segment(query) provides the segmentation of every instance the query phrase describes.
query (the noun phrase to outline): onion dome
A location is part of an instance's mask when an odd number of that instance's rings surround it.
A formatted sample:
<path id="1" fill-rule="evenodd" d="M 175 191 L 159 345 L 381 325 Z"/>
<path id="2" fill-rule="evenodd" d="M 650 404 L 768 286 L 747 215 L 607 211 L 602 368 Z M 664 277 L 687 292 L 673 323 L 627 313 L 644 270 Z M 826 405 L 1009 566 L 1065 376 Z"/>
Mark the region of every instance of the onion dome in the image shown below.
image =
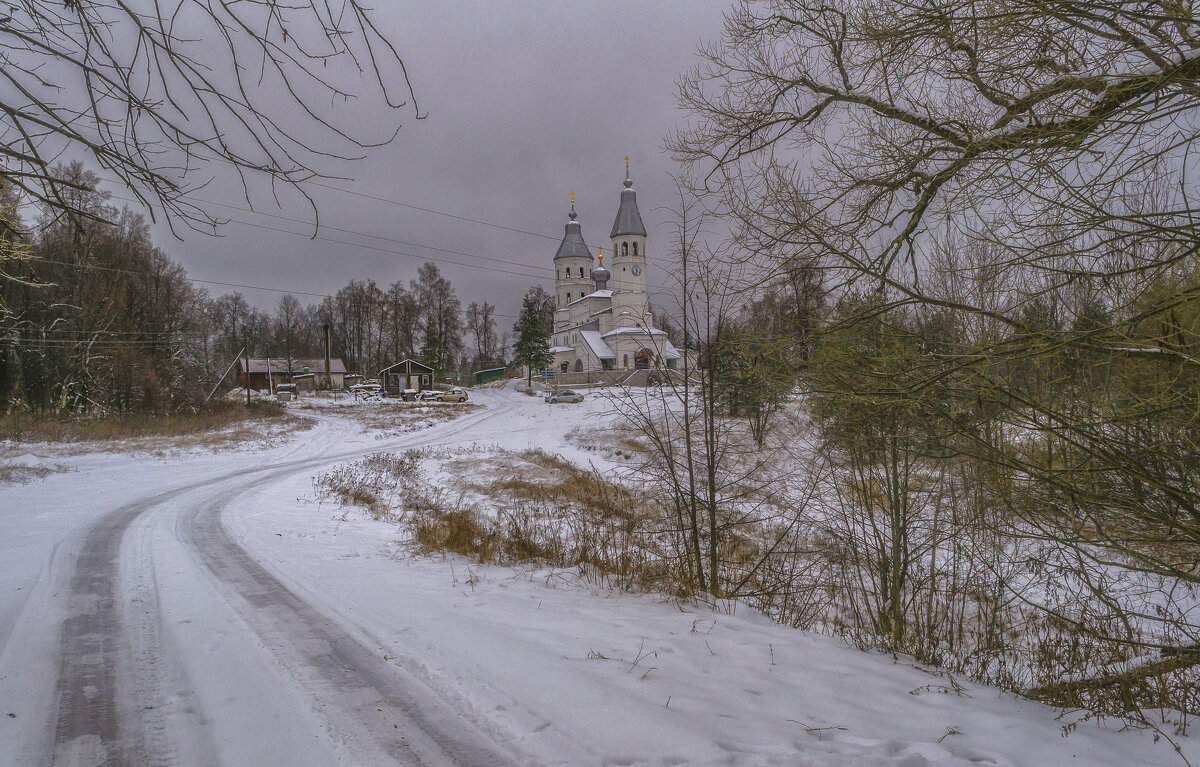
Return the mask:
<path id="1" fill-rule="evenodd" d="M 601 249 L 599 257 L 600 266 L 592 271 L 591 276 L 595 283 L 595 288 L 597 291 L 607 289 L 607 283 L 611 276 L 610 272 L 603 265 L 603 254 Z"/>

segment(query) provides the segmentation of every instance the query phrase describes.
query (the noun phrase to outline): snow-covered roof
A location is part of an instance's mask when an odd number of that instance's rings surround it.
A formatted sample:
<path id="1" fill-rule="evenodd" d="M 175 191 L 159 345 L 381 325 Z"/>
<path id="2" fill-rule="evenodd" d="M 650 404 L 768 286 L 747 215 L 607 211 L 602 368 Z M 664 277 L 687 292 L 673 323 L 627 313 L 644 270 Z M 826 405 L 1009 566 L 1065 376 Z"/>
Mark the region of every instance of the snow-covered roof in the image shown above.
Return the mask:
<path id="1" fill-rule="evenodd" d="M 682 358 L 682 353 L 668 340 L 664 340 L 665 346 L 663 353 L 663 356 L 668 359 L 675 359 L 677 360 Z"/>
<path id="2" fill-rule="evenodd" d="M 612 290 L 601 290 L 592 292 L 570 302 L 567 306 L 572 306 L 587 299 L 593 298 L 597 298 L 601 299 L 606 298 L 611 298 L 612 294 Z"/>
<path id="3" fill-rule="evenodd" d="M 616 355 L 604 341 L 602 336 L 598 331 L 588 330 L 584 330 L 579 332 L 588 345 L 594 355 L 599 359 L 616 359 Z"/>
<path id="4" fill-rule="evenodd" d="M 554 346 L 549 349 L 549 352 L 554 353 L 565 353 L 574 351 L 573 347 L 567 346 Z"/>
<path id="5" fill-rule="evenodd" d="M 619 328 L 603 334 L 603 337 L 606 338 L 618 335 L 666 335 L 665 331 L 653 328 L 649 329 L 639 328 Z"/>

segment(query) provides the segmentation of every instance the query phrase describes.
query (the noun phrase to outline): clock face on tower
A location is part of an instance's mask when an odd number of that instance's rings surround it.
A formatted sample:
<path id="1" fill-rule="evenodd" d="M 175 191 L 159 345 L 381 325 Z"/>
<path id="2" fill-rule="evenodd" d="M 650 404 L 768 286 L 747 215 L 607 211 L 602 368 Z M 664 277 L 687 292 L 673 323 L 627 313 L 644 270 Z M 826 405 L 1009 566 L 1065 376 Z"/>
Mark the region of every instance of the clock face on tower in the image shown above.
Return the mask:
<path id="1" fill-rule="evenodd" d="M 640 266 L 634 265 L 631 270 L 634 276 L 640 276 L 642 270 Z"/>

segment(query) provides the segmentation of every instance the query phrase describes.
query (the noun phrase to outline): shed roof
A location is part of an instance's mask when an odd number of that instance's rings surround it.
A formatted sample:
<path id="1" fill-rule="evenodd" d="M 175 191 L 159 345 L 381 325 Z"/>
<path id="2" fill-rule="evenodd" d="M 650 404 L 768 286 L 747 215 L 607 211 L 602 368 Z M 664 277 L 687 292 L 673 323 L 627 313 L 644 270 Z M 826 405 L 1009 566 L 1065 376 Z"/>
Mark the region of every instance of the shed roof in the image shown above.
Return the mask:
<path id="1" fill-rule="evenodd" d="M 264 357 L 260 358 L 250 357 L 249 362 L 249 372 L 266 374 L 268 370 L 268 360 L 270 372 L 282 374 L 286 372 L 290 374 L 303 373 L 305 368 L 314 373 L 324 373 L 325 367 L 324 358 L 293 358 L 289 372 L 286 359 L 278 357 Z M 343 360 L 339 358 L 330 358 L 330 374 L 345 374 L 347 370 Z M 247 359 L 243 357 L 239 360 L 240 370 L 246 373 L 247 365 Z"/>
<path id="2" fill-rule="evenodd" d="M 406 358 L 387 367 L 383 368 L 379 371 L 382 374 L 393 370 L 406 364 L 412 365 L 411 368 L 418 368 L 431 374 L 434 372 L 433 368 L 425 364 L 409 358 Z"/>

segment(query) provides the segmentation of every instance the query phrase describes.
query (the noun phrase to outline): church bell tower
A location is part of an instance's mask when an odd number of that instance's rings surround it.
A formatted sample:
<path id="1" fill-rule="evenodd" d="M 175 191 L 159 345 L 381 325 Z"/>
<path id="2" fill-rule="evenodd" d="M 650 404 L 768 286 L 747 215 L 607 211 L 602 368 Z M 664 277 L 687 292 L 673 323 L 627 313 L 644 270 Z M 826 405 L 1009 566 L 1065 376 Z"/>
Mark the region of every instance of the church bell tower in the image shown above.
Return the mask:
<path id="1" fill-rule="evenodd" d="M 615 293 L 628 292 L 646 294 L 646 245 L 647 233 L 637 206 L 636 196 L 629 171 L 629 158 L 625 157 L 626 175 L 620 197 L 620 205 L 610 235 L 612 244 L 611 269 L 612 276 L 609 286 Z"/>
<path id="2" fill-rule="evenodd" d="M 593 269 L 593 257 L 583 238 L 575 209 L 574 192 L 571 191 L 571 208 L 565 230 L 564 237 L 554 257 L 554 266 L 556 273 L 555 286 L 556 308 L 561 309 L 590 292 L 593 284 L 591 277 Z"/>

